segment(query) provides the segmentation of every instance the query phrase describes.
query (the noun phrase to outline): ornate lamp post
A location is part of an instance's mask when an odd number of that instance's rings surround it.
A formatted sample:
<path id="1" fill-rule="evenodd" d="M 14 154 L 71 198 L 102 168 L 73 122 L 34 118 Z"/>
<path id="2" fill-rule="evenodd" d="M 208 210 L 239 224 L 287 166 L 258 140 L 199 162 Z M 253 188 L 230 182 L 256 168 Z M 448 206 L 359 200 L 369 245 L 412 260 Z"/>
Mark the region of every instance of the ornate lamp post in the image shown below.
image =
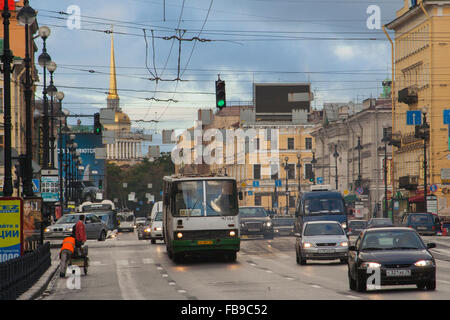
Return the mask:
<path id="1" fill-rule="evenodd" d="M 285 189 L 286 203 L 286 207 L 285 214 L 288 215 L 289 213 L 289 199 L 288 182 L 288 170 L 289 170 L 288 166 L 288 162 L 289 158 L 287 157 L 285 157 L 285 163 L 283 164 L 284 166 L 286 178 L 285 176 L 286 183 L 285 181 Z"/>
<path id="2" fill-rule="evenodd" d="M 316 183 L 315 170 L 317 162 L 316 158 L 315 157 L 315 152 L 311 153 L 313 154 L 313 157 L 311 163 L 313 167 L 313 184 L 315 185 Z"/>
<path id="3" fill-rule="evenodd" d="M 24 172 L 25 170 L 23 185 L 23 190 L 26 197 L 31 197 L 34 195 L 32 187 L 32 178 L 33 174 L 32 165 L 32 110 L 31 104 L 32 94 L 31 65 L 29 26 L 35 22 L 36 16 L 36 11 L 29 6 L 28 0 L 24 0 L 24 5 L 17 15 L 17 19 L 21 24 L 25 25 L 25 81 L 24 85 L 25 89 L 24 91 L 26 115 L 25 114 L 26 122 L 25 138 L 26 140 L 26 158 Z"/>
<path id="4" fill-rule="evenodd" d="M 47 89 L 47 91 L 51 98 L 50 99 L 50 166 L 53 170 L 55 167 L 55 146 L 54 125 L 54 96 L 55 96 L 57 92 L 57 88 L 54 86 L 53 81 L 53 74 L 57 67 L 56 63 L 52 61 L 51 61 L 47 67 L 47 69 L 50 73 L 50 84 Z"/>
<path id="5" fill-rule="evenodd" d="M 334 148 L 335 150 L 333 156 L 335 159 L 335 180 L 336 190 L 338 190 L 338 175 L 337 158 L 339 157 L 339 153 L 337 151 L 337 144 L 335 144 Z"/>
<path id="6" fill-rule="evenodd" d="M 300 152 L 297 156 L 298 161 L 296 167 L 297 167 L 298 175 L 298 198 L 300 197 L 301 189 L 301 167 L 302 169 L 301 160 L 301 155 Z"/>
<path id="7" fill-rule="evenodd" d="M 355 148 L 357 151 L 358 149 L 358 176 L 356 185 L 357 189 L 359 187 L 361 187 L 362 182 L 361 165 L 361 151 L 363 148 L 361 144 L 361 137 L 358 136 L 358 142 L 356 147 Z"/>

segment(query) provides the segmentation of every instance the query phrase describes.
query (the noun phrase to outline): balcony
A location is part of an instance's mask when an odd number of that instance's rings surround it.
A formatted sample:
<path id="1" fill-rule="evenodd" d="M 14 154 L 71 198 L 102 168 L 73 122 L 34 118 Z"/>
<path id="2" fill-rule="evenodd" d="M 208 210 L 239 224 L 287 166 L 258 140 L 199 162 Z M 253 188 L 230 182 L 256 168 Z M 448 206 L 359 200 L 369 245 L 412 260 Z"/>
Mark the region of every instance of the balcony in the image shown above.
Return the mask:
<path id="1" fill-rule="evenodd" d="M 399 177 L 399 188 L 402 188 L 408 190 L 416 190 L 418 185 L 418 177 L 416 176 L 402 176 L 404 177 Z"/>
<path id="2" fill-rule="evenodd" d="M 404 103 L 408 105 L 413 105 L 418 103 L 418 87 L 415 85 L 408 87 L 398 91 L 398 102 Z"/>

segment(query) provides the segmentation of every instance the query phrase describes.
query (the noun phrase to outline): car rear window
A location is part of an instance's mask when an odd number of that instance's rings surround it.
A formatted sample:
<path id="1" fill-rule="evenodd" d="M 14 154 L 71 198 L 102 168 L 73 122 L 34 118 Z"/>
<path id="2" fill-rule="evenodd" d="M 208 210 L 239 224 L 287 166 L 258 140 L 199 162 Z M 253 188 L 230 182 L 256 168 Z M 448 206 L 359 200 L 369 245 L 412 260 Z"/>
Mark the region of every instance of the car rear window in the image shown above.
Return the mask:
<path id="1" fill-rule="evenodd" d="M 420 214 L 422 215 L 411 215 L 410 218 L 410 222 L 413 223 L 428 223 L 432 222 L 432 217 L 430 215 L 424 214 Z"/>
<path id="2" fill-rule="evenodd" d="M 350 227 L 355 228 L 365 228 L 366 226 L 366 222 L 364 221 L 350 221 L 349 224 Z"/>

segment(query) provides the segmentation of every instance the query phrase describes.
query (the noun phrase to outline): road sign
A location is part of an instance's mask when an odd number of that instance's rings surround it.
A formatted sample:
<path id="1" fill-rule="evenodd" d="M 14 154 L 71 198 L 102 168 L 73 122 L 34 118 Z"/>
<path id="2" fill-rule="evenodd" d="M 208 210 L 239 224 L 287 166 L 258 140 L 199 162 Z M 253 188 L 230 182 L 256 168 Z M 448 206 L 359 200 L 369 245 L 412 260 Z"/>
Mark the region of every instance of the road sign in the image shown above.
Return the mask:
<path id="1" fill-rule="evenodd" d="M 40 179 L 32 179 L 32 189 L 34 193 L 40 193 Z"/>
<path id="2" fill-rule="evenodd" d="M 427 212 L 434 213 L 438 214 L 438 208 L 437 197 L 433 195 L 429 195 L 431 196 L 427 196 Z"/>
<path id="3" fill-rule="evenodd" d="M 253 181 L 253 187 L 259 187 L 259 181 Z"/>
<path id="4" fill-rule="evenodd" d="M 324 178 L 322 177 L 317 177 L 317 184 L 323 184 L 324 182 Z"/>
<path id="5" fill-rule="evenodd" d="M 244 181 L 243 183 L 242 181 L 241 186 L 245 188 L 247 185 Z"/>
<path id="6" fill-rule="evenodd" d="M 430 191 L 432 192 L 436 192 L 438 188 L 435 184 L 434 184 L 430 186 Z"/>
<path id="7" fill-rule="evenodd" d="M 407 111 L 407 125 L 421 125 L 422 123 L 422 116 L 421 111 Z"/>
<path id="8" fill-rule="evenodd" d="M 253 195 L 253 191 L 248 191 L 248 195 Z"/>
<path id="9" fill-rule="evenodd" d="M 356 191 L 360 196 L 364 191 L 364 189 L 362 187 L 358 187 L 356 190 Z"/>
<path id="10" fill-rule="evenodd" d="M 450 110 L 444 110 L 443 112 L 443 116 L 444 124 L 446 125 L 450 125 Z"/>
<path id="11" fill-rule="evenodd" d="M 277 187 L 281 187 L 282 185 L 282 180 L 275 180 L 275 186 Z"/>

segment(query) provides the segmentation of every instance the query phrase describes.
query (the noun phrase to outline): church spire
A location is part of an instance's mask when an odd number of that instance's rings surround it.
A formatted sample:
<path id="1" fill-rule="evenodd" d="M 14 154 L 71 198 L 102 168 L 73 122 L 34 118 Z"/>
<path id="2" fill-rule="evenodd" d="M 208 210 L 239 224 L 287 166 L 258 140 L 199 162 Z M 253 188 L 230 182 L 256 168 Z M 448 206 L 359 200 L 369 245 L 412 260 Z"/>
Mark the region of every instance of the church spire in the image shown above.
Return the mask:
<path id="1" fill-rule="evenodd" d="M 112 25 L 111 28 L 111 48 L 110 69 L 110 74 L 109 93 L 107 98 L 108 104 L 108 108 L 112 108 L 117 109 L 119 108 L 119 97 L 117 91 L 116 70 L 115 61 L 114 46 L 114 42 L 112 30 Z"/>

